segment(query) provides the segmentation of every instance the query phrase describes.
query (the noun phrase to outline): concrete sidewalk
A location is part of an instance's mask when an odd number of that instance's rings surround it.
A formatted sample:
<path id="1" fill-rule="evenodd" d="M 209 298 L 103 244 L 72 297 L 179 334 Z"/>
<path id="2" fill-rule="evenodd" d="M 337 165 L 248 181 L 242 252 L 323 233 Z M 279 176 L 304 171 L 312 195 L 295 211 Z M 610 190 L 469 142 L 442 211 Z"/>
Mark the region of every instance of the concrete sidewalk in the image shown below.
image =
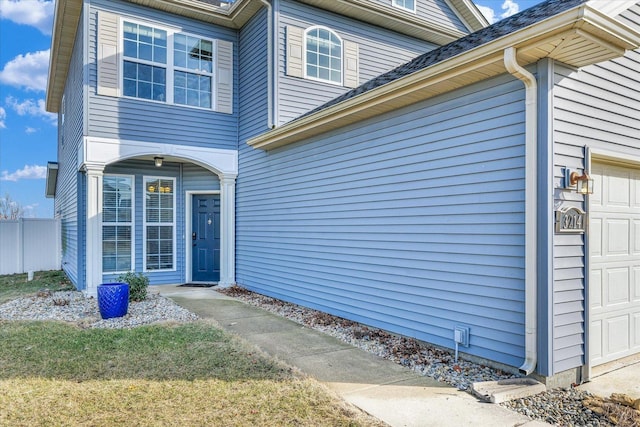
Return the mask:
<path id="1" fill-rule="evenodd" d="M 528 418 L 497 405 L 481 402 L 469 394 L 415 373 L 397 364 L 346 344 L 332 337 L 221 294 L 209 288 L 195 288 L 171 286 L 164 286 L 159 289 L 160 293 L 203 318 L 216 320 L 224 330 L 236 334 L 271 355 L 297 368 L 328 386 L 345 400 L 392 426 L 469 426 L 480 427 L 521 426 L 532 427 L 549 425 Z"/>

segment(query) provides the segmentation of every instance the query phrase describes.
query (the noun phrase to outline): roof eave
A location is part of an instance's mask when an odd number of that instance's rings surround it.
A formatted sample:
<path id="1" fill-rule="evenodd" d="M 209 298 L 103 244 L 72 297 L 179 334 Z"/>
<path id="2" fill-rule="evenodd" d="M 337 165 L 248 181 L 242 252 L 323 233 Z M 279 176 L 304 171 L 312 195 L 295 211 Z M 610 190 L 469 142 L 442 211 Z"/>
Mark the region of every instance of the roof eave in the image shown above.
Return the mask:
<path id="1" fill-rule="evenodd" d="M 50 112 L 58 112 L 68 70 L 74 45 L 76 32 L 82 9 L 82 0 L 59 0 L 55 2 L 55 10 L 50 52 L 49 69 L 46 96 L 46 110 Z"/>
<path id="2" fill-rule="evenodd" d="M 439 45 L 444 45 L 465 36 L 465 32 L 430 21 L 423 19 L 412 13 L 377 2 L 369 0 L 335 0 L 331 1 L 321 0 L 299 0 L 302 2 L 326 10 L 375 24 L 388 29 Z"/>
<path id="3" fill-rule="evenodd" d="M 69 68 L 79 21 L 82 13 L 83 0 L 56 0 L 55 5 L 55 12 L 51 43 L 46 102 L 46 110 L 50 112 L 58 112 Z M 260 2 L 248 0 L 238 0 L 229 7 L 220 7 L 193 0 L 143 0 L 128 0 L 132 3 L 147 6 L 207 22 L 231 28 L 239 28 L 247 22 L 253 14 L 263 6 Z"/>
<path id="4" fill-rule="evenodd" d="M 522 65 L 528 65 L 546 57 L 560 60 L 570 66 L 581 67 L 624 55 L 625 49 L 634 49 L 640 47 L 640 34 L 622 23 L 584 4 L 489 42 L 453 57 L 309 115 L 253 138 L 246 143 L 252 147 L 267 150 L 279 147 L 388 112 L 440 94 L 505 72 L 502 55 L 504 48 L 515 47 L 518 51 L 518 59 Z M 571 63 L 573 58 L 564 53 L 569 52 L 578 59 L 582 58 L 576 48 L 590 53 L 584 56 L 588 62 Z"/>
<path id="5" fill-rule="evenodd" d="M 83 0 L 56 0 L 49 71 L 47 87 L 46 108 L 48 112 L 58 112 L 70 64 L 73 47 L 83 4 Z M 237 0 L 228 7 L 221 7 L 194 0 L 129 0 L 130 2 L 210 23 L 236 29 L 242 27 L 263 5 L 261 1 L 253 0 Z M 390 9 L 369 0 L 341 0 L 347 5 L 354 16 L 365 12 L 367 19 L 376 19 L 386 26 L 390 25 L 402 32 L 441 45 L 448 43 L 465 35 L 463 32 L 444 26 L 432 23 L 400 11 L 394 17 L 384 16 Z M 306 0 L 308 4 L 314 4 L 329 11 L 338 1 L 333 2 Z"/>

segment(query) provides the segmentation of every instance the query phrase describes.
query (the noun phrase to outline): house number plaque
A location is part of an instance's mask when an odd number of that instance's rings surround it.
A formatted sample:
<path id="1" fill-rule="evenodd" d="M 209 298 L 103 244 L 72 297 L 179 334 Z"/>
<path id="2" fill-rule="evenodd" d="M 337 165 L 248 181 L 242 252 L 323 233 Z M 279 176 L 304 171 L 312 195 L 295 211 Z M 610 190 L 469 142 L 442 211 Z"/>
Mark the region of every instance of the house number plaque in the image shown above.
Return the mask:
<path id="1" fill-rule="evenodd" d="M 584 233 L 586 224 L 586 213 L 579 208 L 573 207 L 566 207 L 556 211 L 556 233 Z"/>

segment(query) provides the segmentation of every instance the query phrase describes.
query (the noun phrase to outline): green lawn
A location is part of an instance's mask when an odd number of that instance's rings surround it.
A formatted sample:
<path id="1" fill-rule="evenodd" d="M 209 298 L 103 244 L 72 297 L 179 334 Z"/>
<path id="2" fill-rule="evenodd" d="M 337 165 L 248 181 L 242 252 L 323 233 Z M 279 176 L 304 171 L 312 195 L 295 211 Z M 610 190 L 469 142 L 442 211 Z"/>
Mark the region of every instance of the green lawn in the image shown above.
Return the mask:
<path id="1" fill-rule="evenodd" d="M 313 380 L 301 376 L 232 336 L 203 321 L 182 325 L 147 326 L 131 329 L 82 329 L 75 325 L 56 322 L 0 321 L 0 425 L 25 426 L 75 425 L 110 426 L 114 425 L 145 426 L 362 426 L 381 424 L 349 407 Z M 28 283 L 19 276 L 0 276 L 0 302 L 47 287 L 53 290 L 68 286 L 61 273 L 43 273 L 35 277 L 40 284 Z"/>
<path id="2" fill-rule="evenodd" d="M 0 304 L 10 300 L 36 292 L 41 289 L 48 289 L 52 291 L 71 290 L 75 289 L 62 271 L 44 271 L 42 272 L 36 272 L 32 281 L 27 281 L 27 274 L 0 275 Z"/>

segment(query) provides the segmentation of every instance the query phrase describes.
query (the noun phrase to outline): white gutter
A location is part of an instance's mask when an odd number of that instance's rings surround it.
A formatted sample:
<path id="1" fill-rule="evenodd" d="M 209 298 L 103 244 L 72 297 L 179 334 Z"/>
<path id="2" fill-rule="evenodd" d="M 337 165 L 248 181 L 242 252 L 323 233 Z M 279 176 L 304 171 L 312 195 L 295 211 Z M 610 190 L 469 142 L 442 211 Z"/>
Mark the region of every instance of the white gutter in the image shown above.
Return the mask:
<path id="1" fill-rule="evenodd" d="M 526 90 L 525 101 L 525 154 L 526 158 L 525 165 L 525 358 L 523 365 L 519 368 L 522 373 L 529 375 L 535 370 L 537 362 L 537 205 L 536 201 L 537 191 L 537 84 L 536 77 L 517 63 L 517 53 L 515 47 L 509 47 L 504 50 L 504 63 L 507 71 L 523 82 Z"/>
<path id="2" fill-rule="evenodd" d="M 268 42 L 267 51 L 267 105 L 268 115 L 267 122 L 268 129 L 275 129 L 273 107 L 274 103 L 273 96 L 274 69 L 273 64 L 273 52 L 274 48 L 273 41 L 273 21 L 274 17 L 272 5 L 268 0 L 260 0 L 266 7 L 268 11 L 267 22 L 267 44 Z"/>

